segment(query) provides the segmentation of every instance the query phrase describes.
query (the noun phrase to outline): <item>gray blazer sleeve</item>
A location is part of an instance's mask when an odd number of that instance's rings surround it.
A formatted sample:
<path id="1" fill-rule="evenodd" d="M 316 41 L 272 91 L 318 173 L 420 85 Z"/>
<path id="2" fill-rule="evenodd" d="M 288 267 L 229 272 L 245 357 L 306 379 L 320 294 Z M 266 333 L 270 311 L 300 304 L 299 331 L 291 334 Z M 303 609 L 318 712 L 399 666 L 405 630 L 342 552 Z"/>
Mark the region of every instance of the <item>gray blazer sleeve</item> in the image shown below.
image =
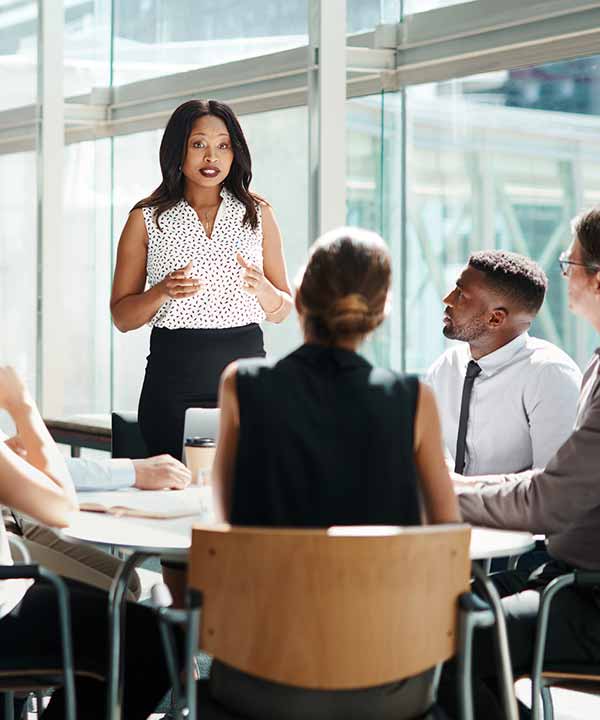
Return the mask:
<path id="1" fill-rule="evenodd" d="M 559 533 L 578 521 L 593 508 L 600 506 L 600 389 L 597 381 L 585 415 L 579 428 L 573 432 L 552 458 L 544 470 L 534 470 L 511 475 L 497 476 L 497 483 L 489 476 L 473 485 L 459 490 L 459 501 L 464 520 L 476 525 L 522 530 L 549 535 Z"/>

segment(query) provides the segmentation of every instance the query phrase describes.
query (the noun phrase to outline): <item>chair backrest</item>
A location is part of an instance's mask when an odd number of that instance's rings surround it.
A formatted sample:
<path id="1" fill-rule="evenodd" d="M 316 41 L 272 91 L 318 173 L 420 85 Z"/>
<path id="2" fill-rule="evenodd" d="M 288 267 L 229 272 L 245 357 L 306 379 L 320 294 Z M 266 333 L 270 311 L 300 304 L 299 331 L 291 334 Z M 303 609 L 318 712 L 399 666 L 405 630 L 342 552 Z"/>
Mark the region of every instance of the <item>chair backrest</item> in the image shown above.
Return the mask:
<path id="1" fill-rule="evenodd" d="M 112 458 L 127 458 L 138 459 L 148 457 L 148 450 L 140 429 L 137 419 L 137 413 L 133 411 L 127 412 L 112 412 L 111 417 L 111 428 L 112 432 L 111 451 Z"/>
<path id="2" fill-rule="evenodd" d="M 194 526 L 188 578 L 190 587 L 203 592 L 200 646 L 216 658 L 240 670 L 271 681 L 308 688 L 337 689 L 368 687 L 415 675 L 453 656 L 456 646 L 457 598 L 469 589 L 470 567 L 469 552 L 470 530 L 467 526 L 393 527 L 344 527 L 319 530 L 235 528 L 226 526 Z"/>
<path id="3" fill-rule="evenodd" d="M 216 441 L 218 434 L 220 412 L 220 408 L 188 408 L 185 413 L 184 428 L 182 441 L 183 445 L 182 457 L 185 463 L 185 440 L 189 437 L 200 437 L 211 438 Z"/>

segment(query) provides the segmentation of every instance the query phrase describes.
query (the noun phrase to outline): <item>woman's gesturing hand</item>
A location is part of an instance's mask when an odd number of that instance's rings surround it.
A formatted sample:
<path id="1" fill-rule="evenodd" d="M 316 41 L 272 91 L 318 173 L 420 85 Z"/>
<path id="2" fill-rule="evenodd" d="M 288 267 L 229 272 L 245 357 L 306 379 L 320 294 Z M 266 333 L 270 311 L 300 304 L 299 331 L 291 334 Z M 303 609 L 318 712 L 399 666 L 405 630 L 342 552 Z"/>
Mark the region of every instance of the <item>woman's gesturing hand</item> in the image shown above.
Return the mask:
<path id="1" fill-rule="evenodd" d="M 260 296 L 272 289 L 272 285 L 258 266 L 245 260 L 245 258 L 238 252 L 236 255 L 236 259 L 239 265 L 243 268 L 242 279 L 242 287 L 244 291 L 254 295 Z"/>
<path id="2" fill-rule="evenodd" d="M 249 262 L 238 252 L 236 255 L 236 259 L 239 265 L 243 268 L 242 279 L 242 289 L 246 292 L 256 296 L 261 306 L 267 315 L 277 311 L 281 308 L 284 302 L 283 298 L 280 292 L 269 280 L 261 269 L 254 264 Z"/>
<path id="3" fill-rule="evenodd" d="M 24 382 L 15 370 L 11 366 L 0 367 L 0 407 L 12 414 L 14 410 L 24 404 L 31 402 L 29 392 Z"/>
<path id="4" fill-rule="evenodd" d="M 190 297 L 200 292 L 203 288 L 202 282 L 197 278 L 191 277 L 192 261 L 190 260 L 186 265 L 169 273 L 160 283 L 163 292 L 169 299 L 180 299 Z"/>

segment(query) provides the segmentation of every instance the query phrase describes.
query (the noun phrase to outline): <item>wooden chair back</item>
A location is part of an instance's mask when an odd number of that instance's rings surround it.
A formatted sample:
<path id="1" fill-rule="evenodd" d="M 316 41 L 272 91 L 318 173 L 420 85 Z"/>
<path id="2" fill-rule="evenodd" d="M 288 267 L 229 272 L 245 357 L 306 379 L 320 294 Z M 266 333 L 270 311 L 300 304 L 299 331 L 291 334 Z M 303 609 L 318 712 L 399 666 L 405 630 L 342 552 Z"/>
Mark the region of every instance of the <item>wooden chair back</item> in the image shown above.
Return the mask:
<path id="1" fill-rule="evenodd" d="M 456 647 L 457 597 L 469 590 L 470 570 L 469 550 L 470 530 L 467 526 L 393 527 L 345 527 L 315 530 L 241 528 L 226 526 L 194 526 L 188 578 L 191 587 L 204 593 L 199 646 L 219 660 L 247 673 L 279 683 L 315 689 L 339 689 L 369 687 L 415 675 L 453 656 Z"/>

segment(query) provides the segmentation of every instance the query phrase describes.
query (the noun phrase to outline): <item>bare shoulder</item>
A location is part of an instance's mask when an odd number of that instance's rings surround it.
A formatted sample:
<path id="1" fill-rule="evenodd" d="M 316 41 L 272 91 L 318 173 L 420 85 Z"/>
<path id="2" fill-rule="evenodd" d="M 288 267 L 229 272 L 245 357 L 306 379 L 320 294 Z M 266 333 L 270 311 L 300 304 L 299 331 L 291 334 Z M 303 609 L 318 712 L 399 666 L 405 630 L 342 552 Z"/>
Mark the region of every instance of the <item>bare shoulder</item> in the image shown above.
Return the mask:
<path id="1" fill-rule="evenodd" d="M 225 369 L 222 374 L 221 379 L 222 384 L 225 389 L 229 389 L 235 386 L 238 368 L 237 360 L 229 364 Z"/>
<path id="2" fill-rule="evenodd" d="M 130 212 L 122 232 L 120 244 L 128 248 L 134 249 L 141 246 L 147 247 L 148 243 L 148 235 L 144 218 L 143 211 L 141 208 L 136 208 Z"/>
<path id="3" fill-rule="evenodd" d="M 426 428 L 430 426 L 433 421 L 437 418 L 437 408 L 434 391 L 425 383 L 419 381 L 418 386 L 416 419 L 419 427 Z"/>
<path id="4" fill-rule="evenodd" d="M 433 391 L 431 387 L 425 383 L 419 380 L 418 385 L 418 400 L 422 406 L 431 406 L 435 404 L 435 396 Z"/>
<path id="5" fill-rule="evenodd" d="M 280 232 L 276 217 L 273 208 L 270 204 L 265 203 L 264 205 L 260 205 L 262 220 L 263 230 L 267 236 L 271 236 L 278 237 Z"/>
<path id="6" fill-rule="evenodd" d="M 127 218 L 126 227 L 129 226 L 134 229 L 142 230 L 146 233 L 146 228 L 143 210 L 142 208 L 135 208 L 131 210 Z"/>

